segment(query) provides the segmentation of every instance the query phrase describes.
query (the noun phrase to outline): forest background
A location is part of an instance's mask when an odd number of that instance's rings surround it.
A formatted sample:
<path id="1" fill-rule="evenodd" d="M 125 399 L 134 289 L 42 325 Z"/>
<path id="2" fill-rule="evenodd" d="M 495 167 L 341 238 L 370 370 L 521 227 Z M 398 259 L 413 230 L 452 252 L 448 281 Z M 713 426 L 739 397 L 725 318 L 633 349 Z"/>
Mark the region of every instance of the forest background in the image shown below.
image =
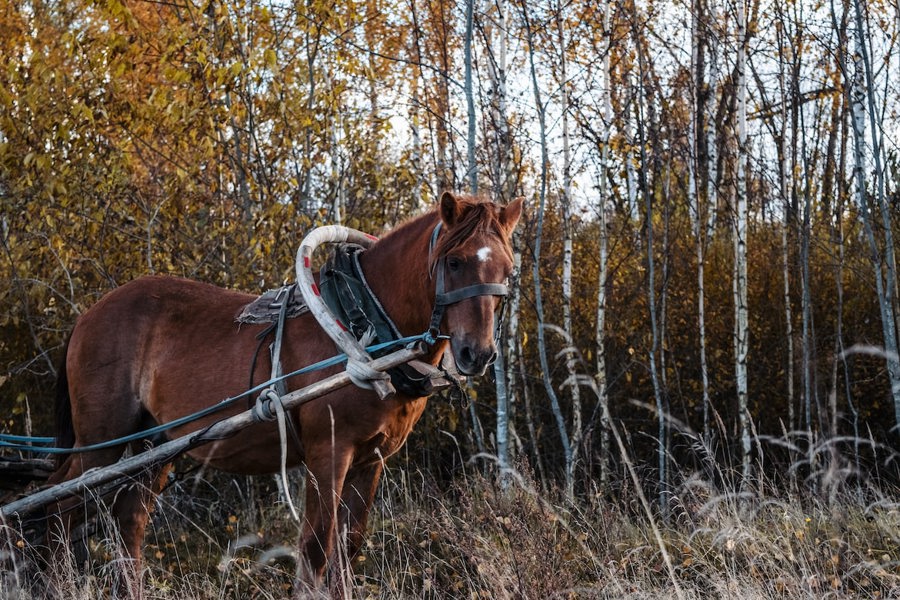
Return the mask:
<path id="1" fill-rule="evenodd" d="M 529 199 L 525 224 L 517 238 L 517 291 L 504 307 L 501 356 L 492 378 L 471 382 L 469 406 L 433 401 L 402 459 L 430 474 L 438 487 L 450 484 L 474 456 L 491 456 L 486 464 L 532 471 L 537 487 L 570 499 L 617 496 L 638 485 L 666 516 L 699 479 L 709 495 L 763 489 L 896 497 L 900 411 L 897 274 L 900 11 L 896 2 L 725 0 L 525 3 L 367 0 L 327 2 L 6 0 L 0 8 L 0 279 L 0 415 L 5 432 L 52 432 L 52 394 L 61 348 L 76 318 L 105 292 L 144 273 L 167 273 L 260 293 L 292 279 L 294 253 L 308 229 L 339 222 L 375 234 L 431 206 L 444 188 L 487 194 L 503 202 L 523 194 Z"/>

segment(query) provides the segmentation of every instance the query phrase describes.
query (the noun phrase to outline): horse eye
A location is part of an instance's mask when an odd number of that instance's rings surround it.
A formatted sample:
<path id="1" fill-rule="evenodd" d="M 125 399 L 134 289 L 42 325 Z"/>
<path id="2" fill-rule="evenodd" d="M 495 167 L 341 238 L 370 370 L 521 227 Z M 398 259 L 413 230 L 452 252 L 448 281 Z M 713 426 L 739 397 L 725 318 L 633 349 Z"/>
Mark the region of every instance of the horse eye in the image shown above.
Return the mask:
<path id="1" fill-rule="evenodd" d="M 461 267 L 461 262 L 458 258 L 454 257 L 448 257 L 447 264 L 448 268 L 452 271 L 456 271 Z"/>

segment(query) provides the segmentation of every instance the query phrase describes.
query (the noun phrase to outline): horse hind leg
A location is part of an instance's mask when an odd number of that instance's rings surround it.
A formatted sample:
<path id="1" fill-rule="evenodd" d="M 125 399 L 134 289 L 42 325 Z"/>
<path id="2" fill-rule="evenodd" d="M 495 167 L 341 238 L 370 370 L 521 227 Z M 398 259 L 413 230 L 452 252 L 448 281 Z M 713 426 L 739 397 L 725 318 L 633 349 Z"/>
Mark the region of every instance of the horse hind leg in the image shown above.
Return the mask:
<path id="1" fill-rule="evenodd" d="M 74 533 L 77 526 L 88 521 L 92 515 L 88 508 L 96 505 L 95 501 L 89 495 L 91 491 L 58 500 L 47 507 L 47 531 L 46 535 L 48 568 L 51 578 L 63 582 L 72 580 L 72 574 L 83 569 L 89 558 L 86 534 L 75 540 Z M 53 485 L 65 482 L 78 477 L 91 468 L 100 467 L 113 463 L 118 459 L 122 452 L 121 448 L 111 448 L 93 452 L 69 454 L 60 464 L 48 480 L 48 484 Z M 68 595 L 63 592 L 62 597 Z"/>
<path id="2" fill-rule="evenodd" d="M 103 509 L 102 491 L 90 490 L 58 501 L 49 507 L 47 536 L 49 564 L 49 571 L 53 578 L 61 581 L 58 587 L 64 587 L 74 573 L 83 570 L 90 557 L 87 542 L 89 534 L 74 536 L 77 526 L 83 523 L 89 526 L 95 517 L 98 524 L 102 523 L 102 514 L 110 514 L 116 529 L 116 537 L 120 536 L 123 541 L 124 564 L 131 564 L 134 555 L 140 564 L 140 546 L 147 517 L 141 517 L 135 507 L 142 508 L 150 504 L 152 500 L 141 502 L 147 490 L 159 491 L 165 466 L 161 465 L 149 472 L 140 474 L 108 496 L 110 511 Z M 76 452 L 68 455 L 48 480 L 51 485 L 76 479 L 91 469 L 104 467 L 113 464 L 121 458 L 126 446 L 122 445 L 83 453 Z M 116 434 L 123 435 L 139 428 L 140 422 L 136 417 L 122 420 Z M 102 441 L 89 438 L 85 441 L 77 440 L 75 448 Z M 74 557 L 74 569 L 70 568 Z M 118 578 L 124 581 L 128 576 Z"/>
<path id="3" fill-rule="evenodd" d="M 117 561 L 121 566 L 115 570 L 117 580 L 114 584 L 119 598 L 142 598 L 143 543 L 150 516 L 154 509 L 156 498 L 165 486 L 172 463 L 150 466 L 131 478 L 115 491 L 111 504 L 110 513 L 113 529 L 110 538 L 121 544 Z"/>

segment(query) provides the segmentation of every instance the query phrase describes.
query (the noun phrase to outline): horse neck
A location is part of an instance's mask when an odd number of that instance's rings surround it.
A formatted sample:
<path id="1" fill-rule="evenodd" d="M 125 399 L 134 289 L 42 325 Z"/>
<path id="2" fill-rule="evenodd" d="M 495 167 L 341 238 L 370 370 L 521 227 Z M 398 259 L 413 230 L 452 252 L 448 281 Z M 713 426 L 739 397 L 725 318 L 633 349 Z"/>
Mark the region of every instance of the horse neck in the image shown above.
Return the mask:
<path id="1" fill-rule="evenodd" d="M 360 259 L 360 266 L 371 288 L 390 317 L 404 336 L 424 333 L 428 328 L 434 303 L 434 283 L 430 276 L 428 266 L 428 254 L 430 237 L 438 218 L 436 213 L 432 212 L 404 224 L 383 238 L 370 249 L 363 253 Z"/>

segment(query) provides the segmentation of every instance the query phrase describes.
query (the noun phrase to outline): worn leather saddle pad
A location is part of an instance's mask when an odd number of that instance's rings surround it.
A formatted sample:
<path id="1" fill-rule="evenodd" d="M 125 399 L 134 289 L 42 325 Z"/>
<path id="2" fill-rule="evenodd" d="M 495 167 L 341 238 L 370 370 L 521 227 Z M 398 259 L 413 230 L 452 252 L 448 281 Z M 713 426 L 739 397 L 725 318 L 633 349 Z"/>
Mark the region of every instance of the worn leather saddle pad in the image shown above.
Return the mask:
<path id="1" fill-rule="evenodd" d="M 257 324 L 274 323 L 278 321 L 280 311 L 286 301 L 287 307 L 286 318 L 293 318 L 308 312 L 309 310 L 297 288 L 297 283 L 289 285 L 267 291 L 252 302 L 245 306 L 236 319 L 239 323 L 250 324 Z"/>

